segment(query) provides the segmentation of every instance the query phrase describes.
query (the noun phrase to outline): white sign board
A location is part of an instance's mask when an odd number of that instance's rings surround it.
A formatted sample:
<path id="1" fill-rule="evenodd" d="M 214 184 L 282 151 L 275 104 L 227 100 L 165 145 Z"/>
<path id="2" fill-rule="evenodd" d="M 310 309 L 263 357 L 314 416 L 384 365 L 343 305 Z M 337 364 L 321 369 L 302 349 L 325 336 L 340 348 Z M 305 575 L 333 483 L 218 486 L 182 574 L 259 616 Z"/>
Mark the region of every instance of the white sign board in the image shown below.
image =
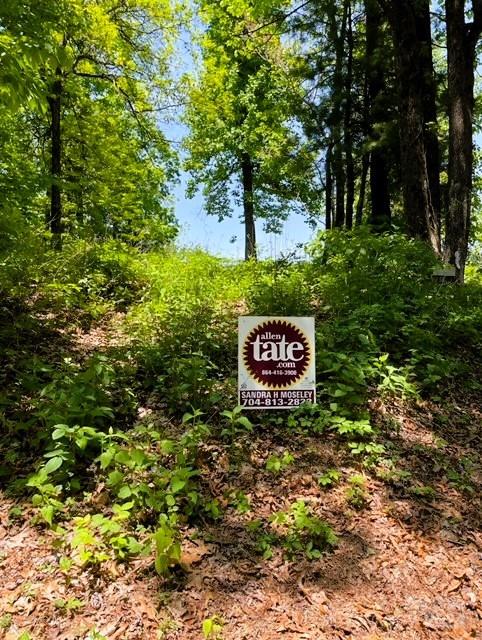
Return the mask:
<path id="1" fill-rule="evenodd" d="M 316 403 L 314 317 L 243 316 L 238 319 L 238 397 L 240 406 L 250 409 L 270 409 L 293 408 L 307 402 Z"/>

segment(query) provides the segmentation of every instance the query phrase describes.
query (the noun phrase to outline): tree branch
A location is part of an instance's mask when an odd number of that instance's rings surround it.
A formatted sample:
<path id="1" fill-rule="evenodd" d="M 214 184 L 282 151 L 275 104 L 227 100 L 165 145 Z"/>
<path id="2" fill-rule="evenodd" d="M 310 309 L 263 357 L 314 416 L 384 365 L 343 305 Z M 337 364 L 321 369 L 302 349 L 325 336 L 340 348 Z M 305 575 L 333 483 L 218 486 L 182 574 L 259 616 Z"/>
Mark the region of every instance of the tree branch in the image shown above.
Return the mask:
<path id="1" fill-rule="evenodd" d="M 257 27 L 253 29 L 246 29 L 241 33 L 237 35 L 241 36 L 246 35 L 250 35 L 270 26 L 277 23 L 281 23 L 288 19 L 292 15 L 296 13 L 312 2 L 312 0 L 306 0 L 290 11 L 279 15 L 272 20 Z"/>

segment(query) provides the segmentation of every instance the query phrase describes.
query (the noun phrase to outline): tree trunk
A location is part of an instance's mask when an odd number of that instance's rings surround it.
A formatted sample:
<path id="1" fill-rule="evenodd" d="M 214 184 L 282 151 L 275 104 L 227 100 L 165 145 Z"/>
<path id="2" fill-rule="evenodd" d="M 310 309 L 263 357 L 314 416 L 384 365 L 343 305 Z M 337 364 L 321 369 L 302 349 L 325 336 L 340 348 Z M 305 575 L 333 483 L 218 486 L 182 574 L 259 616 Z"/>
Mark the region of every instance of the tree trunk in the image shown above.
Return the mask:
<path id="1" fill-rule="evenodd" d="M 383 92 L 385 80 L 380 53 L 382 29 L 382 16 L 375 0 L 366 0 L 366 72 L 368 77 L 369 131 L 371 141 L 377 143 L 370 152 L 370 184 L 371 212 L 368 221 L 375 231 L 384 231 L 390 227 L 391 217 L 388 165 L 386 151 L 377 140 L 376 125 L 383 123 L 386 119 L 386 110 L 380 102 Z"/>
<path id="2" fill-rule="evenodd" d="M 336 3 L 332 6 L 329 18 L 330 37 L 335 46 L 335 62 L 332 97 L 333 103 L 332 118 L 332 136 L 333 144 L 332 169 L 335 188 L 335 210 L 332 222 L 332 227 L 342 227 L 345 223 L 345 169 L 343 159 L 343 113 L 342 106 L 344 95 L 344 81 L 343 76 L 344 50 L 348 9 L 349 0 L 344 0 L 343 12 L 339 29 L 338 30 L 337 11 Z"/>
<path id="3" fill-rule="evenodd" d="M 332 228 L 333 200 L 332 162 L 331 158 L 332 156 L 332 145 L 330 144 L 326 152 L 325 163 L 325 229 L 328 230 Z"/>
<path id="4" fill-rule="evenodd" d="M 392 30 L 397 62 L 397 72 L 399 84 L 399 117 L 402 188 L 405 214 L 410 235 L 427 240 L 438 255 L 440 251 L 439 216 L 435 210 L 430 189 L 430 182 L 426 151 L 424 103 L 425 83 L 424 57 L 420 54 L 423 46 L 418 30 L 420 12 L 428 10 L 428 0 L 392 0 L 389 5 L 388 16 Z"/>
<path id="5" fill-rule="evenodd" d="M 340 144 L 339 148 L 335 148 L 333 156 L 333 169 L 335 185 L 335 214 L 332 223 L 332 227 L 343 227 L 345 222 L 345 176 L 341 146 Z"/>
<path id="6" fill-rule="evenodd" d="M 56 70 L 56 78 L 52 85 L 51 92 L 48 98 L 51 120 L 51 173 L 50 196 L 50 210 L 48 224 L 50 230 L 52 234 L 52 247 L 60 251 L 62 247 L 62 215 L 61 188 L 60 184 L 62 171 L 61 154 L 61 102 L 62 86 L 61 71 L 58 67 Z"/>
<path id="7" fill-rule="evenodd" d="M 446 0 L 448 75 L 449 145 L 449 159 L 448 176 L 449 188 L 445 254 L 446 259 L 455 267 L 458 282 L 463 283 L 467 255 L 471 216 L 472 178 L 473 162 L 473 122 L 475 47 L 482 31 L 482 8 L 479 2 L 473 2 L 474 20 L 471 24 L 465 24 L 465 8 L 463 0 Z"/>
<path id="8" fill-rule="evenodd" d="M 245 260 L 251 259 L 256 260 L 256 243 L 253 194 L 253 175 L 254 173 L 252 160 L 248 154 L 243 154 L 241 165 L 242 171 L 243 199 L 243 203 L 245 230 Z"/>
<path id="9" fill-rule="evenodd" d="M 355 173 L 353 155 L 352 128 L 352 100 L 353 64 L 353 38 L 351 2 L 348 0 L 347 5 L 347 27 L 346 31 L 347 57 L 345 83 L 344 124 L 344 145 L 346 169 L 346 195 L 345 224 L 347 229 L 351 229 L 353 225 L 354 193 L 355 191 Z"/>
<path id="10" fill-rule="evenodd" d="M 421 2 L 416 5 L 417 11 L 415 16 L 420 47 L 420 51 L 423 79 L 423 98 L 424 132 L 428 178 L 432 204 L 434 211 L 434 218 L 435 230 L 438 237 L 438 254 L 441 250 L 441 198 L 440 175 L 440 152 L 437 131 L 437 86 L 434 72 L 432 50 L 432 40 L 430 16 L 430 7 L 428 2 Z"/>
<path id="11" fill-rule="evenodd" d="M 365 153 L 362 158 L 362 166 L 360 180 L 360 184 L 357 203 L 356 212 L 356 217 L 355 221 L 357 226 L 361 225 L 363 220 L 363 213 L 365 202 L 366 185 L 369 167 L 369 154 Z"/>

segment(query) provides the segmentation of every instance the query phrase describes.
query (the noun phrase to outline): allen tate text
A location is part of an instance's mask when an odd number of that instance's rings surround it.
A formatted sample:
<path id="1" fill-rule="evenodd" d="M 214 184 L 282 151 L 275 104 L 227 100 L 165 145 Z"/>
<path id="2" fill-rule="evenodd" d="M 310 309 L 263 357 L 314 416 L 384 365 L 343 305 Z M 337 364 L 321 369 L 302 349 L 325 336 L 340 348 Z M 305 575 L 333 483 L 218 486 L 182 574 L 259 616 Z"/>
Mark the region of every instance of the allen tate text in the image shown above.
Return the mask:
<path id="1" fill-rule="evenodd" d="M 287 342 L 286 337 L 278 334 L 265 333 L 257 336 L 255 340 L 251 344 L 253 347 L 253 356 L 256 361 L 270 361 L 279 362 L 294 361 L 296 362 L 302 360 L 303 354 L 296 358 L 295 353 L 303 352 L 305 347 L 299 342 Z"/>

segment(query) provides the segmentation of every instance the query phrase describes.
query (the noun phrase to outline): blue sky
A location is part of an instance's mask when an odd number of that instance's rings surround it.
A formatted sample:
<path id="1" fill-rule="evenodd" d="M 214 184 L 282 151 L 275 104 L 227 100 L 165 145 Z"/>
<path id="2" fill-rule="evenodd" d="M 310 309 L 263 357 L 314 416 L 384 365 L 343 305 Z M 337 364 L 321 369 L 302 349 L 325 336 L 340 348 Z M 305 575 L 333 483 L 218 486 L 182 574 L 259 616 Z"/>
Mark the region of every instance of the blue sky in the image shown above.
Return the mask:
<path id="1" fill-rule="evenodd" d="M 210 216 L 205 213 L 201 193 L 192 199 L 187 199 L 185 195 L 186 181 L 187 176 L 183 175 L 180 183 L 175 190 L 175 213 L 181 227 L 178 243 L 182 246 L 199 246 L 214 254 L 239 259 L 244 259 L 244 227 L 239 218 L 240 210 L 231 218 L 219 222 L 216 217 Z M 292 214 L 286 223 L 281 234 L 263 233 L 261 221 L 257 225 L 257 240 L 260 257 L 266 257 L 279 258 L 280 256 L 296 249 L 297 245 L 308 242 L 313 235 L 312 231 L 300 214 Z"/>
<path id="2" fill-rule="evenodd" d="M 242 211 L 239 207 L 231 217 L 219 222 L 217 218 L 206 214 L 203 197 L 200 190 L 193 199 L 186 198 L 186 187 L 189 175 L 181 171 L 180 181 L 173 190 L 175 214 L 180 226 L 180 233 L 178 239 L 178 245 L 186 247 L 201 247 L 213 254 L 238 259 L 244 259 L 244 227 L 240 219 Z M 295 250 L 299 253 L 298 245 L 306 243 L 316 234 L 306 222 L 302 215 L 292 214 L 285 223 L 282 232 L 278 234 L 264 232 L 260 220 L 256 226 L 258 251 L 259 257 L 278 258 Z M 167 138 L 179 146 L 186 131 L 185 127 L 177 120 L 170 123 L 159 122 Z"/>
<path id="3" fill-rule="evenodd" d="M 203 197 L 200 191 L 193 200 L 186 197 L 186 187 L 188 176 L 182 172 L 180 182 L 175 188 L 173 194 L 175 201 L 175 213 L 181 228 L 178 240 L 180 246 L 194 247 L 199 246 L 211 253 L 237 259 L 244 259 L 244 227 L 240 219 L 241 209 L 220 223 L 216 217 L 207 215 L 204 209 Z M 316 233 L 306 223 L 302 215 L 292 214 L 284 224 L 283 230 L 280 234 L 264 233 L 261 220 L 256 225 L 257 241 L 259 257 L 267 257 L 278 258 L 296 249 L 299 244 L 306 244 Z M 175 75 L 179 78 L 185 73 L 195 72 L 197 66 L 194 64 L 195 50 L 191 32 L 183 31 L 179 44 L 179 55 L 178 66 L 175 70 Z M 175 141 L 176 146 L 180 144 L 187 131 L 180 121 L 180 113 L 176 121 L 160 123 L 163 130 L 169 140 Z M 196 22 L 197 28 L 202 29 L 202 25 Z"/>

